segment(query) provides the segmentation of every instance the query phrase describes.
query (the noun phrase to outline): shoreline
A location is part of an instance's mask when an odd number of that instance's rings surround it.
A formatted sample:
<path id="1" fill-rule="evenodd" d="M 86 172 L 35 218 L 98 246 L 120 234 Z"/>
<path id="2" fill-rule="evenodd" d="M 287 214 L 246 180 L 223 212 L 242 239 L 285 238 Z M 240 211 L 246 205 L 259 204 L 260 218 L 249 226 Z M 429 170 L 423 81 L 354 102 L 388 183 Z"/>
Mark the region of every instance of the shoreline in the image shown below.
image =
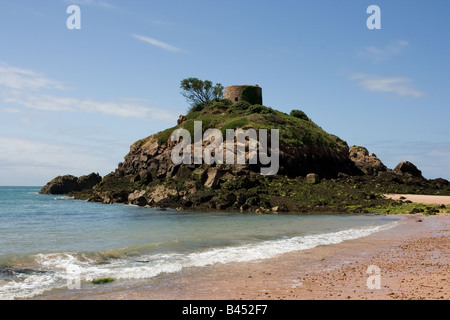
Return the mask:
<path id="1" fill-rule="evenodd" d="M 284 254 L 274 258 L 256 261 L 214 265 L 200 268 L 189 268 L 184 271 L 172 274 L 166 274 L 160 278 L 135 282 L 125 287 L 103 287 L 100 292 L 81 293 L 69 292 L 45 294 L 34 299 L 119 300 L 297 300 L 336 299 L 343 300 L 426 299 L 450 299 L 449 283 L 450 253 L 447 246 L 450 241 L 450 215 L 425 216 L 421 214 L 402 216 L 400 225 L 388 230 L 381 231 L 369 236 L 329 246 L 316 247 L 312 249 Z M 381 289 L 368 289 L 367 284 L 367 268 L 372 265 L 380 267 Z"/>

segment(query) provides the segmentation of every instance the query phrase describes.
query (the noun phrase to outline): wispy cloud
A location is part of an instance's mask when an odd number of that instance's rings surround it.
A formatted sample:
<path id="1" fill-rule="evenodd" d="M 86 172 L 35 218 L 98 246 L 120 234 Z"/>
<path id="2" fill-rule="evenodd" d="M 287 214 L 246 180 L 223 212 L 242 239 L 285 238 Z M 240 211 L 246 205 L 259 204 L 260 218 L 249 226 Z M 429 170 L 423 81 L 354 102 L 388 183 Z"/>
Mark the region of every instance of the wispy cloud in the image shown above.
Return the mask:
<path id="1" fill-rule="evenodd" d="M 374 92 L 393 94 L 399 96 L 403 97 L 407 97 L 418 98 L 423 96 L 424 92 L 416 88 L 411 84 L 412 80 L 408 78 L 402 77 L 383 77 L 375 75 L 369 74 L 359 73 L 357 74 L 353 74 L 350 78 L 351 80 L 355 80 L 359 86 L 369 91 Z"/>
<path id="2" fill-rule="evenodd" d="M 23 69 L 10 66 L 4 64 L 0 64 L 0 87 L 16 90 L 32 90 L 34 91 L 42 89 L 57 89 L 61 90 L 65 89 L 64 85 L 61 82 L 52 80 L 47 78 L 42 75 L 30 70 Z"/>
<path id="3" fill-rule="evenodd" d="M 149 101 L 141 99 L 122 99 L 118 101 L 102 101 L 60 96 L 59 93 L 66 88 L 61 82 L 53 80 L 33 71 L 0 64 L 0 95 L 5 103 L 19 105 L 27 108 L 48 111 L 68 111 L 77 112 L 77 111 L 89 113 L 94 112 L 126 118 L 134 118 L 146 120 L 174 121 L 174 113 L 169 110 L 160 109 L 148 106 Z M 9 111 L 13 110 L 8 105 Z"/>
<path id="4" fill-rule="evenodd" d="M 175 52 L 184 52 L 183 50 L 179 48 L 166 43 L 149 37 L 133 34 L 132 33 L 132 37 L 144 42 L 163 49 L 168 51 Z"/>
<path id="5" fill-rule="evenodd" d="M 124 99 L 120 101 L 99 101 L 87 99 L 85 100 L 67 97 L 60 97 L 53 95 L 44 94 L 38 95 L 17 95 L 14 94 L 4 97 L 5 102 L 18 104 L 28 108 L 47 111 L 70 111 L 74 112 L 79 111 L 88 113 L 97 112 L 107 115 L 111 115 L 126 118 L 134 118 L 147 120 L 174 121 L 174 113 L 167 110 L 157 108 L 153 108 L 142 105 L 142 102 L 137 102 L 132 99 Z"/>
<path id="6" fill-rule="evenodd" d="M 3 107 L 5 108 L 0 108 L 0 112 L 2 113 L 9 114 L 15 114 L 20 113 L 20 110 L 13 108 Z"/>
<path id="7" fill-rule="evenodd" d="M 374 62 L 380 62 L 388 60 L 397 55 L 401 54 L 409 45 L 408 41 L 402 40 L 394 41 L 383 47 L 378 47 L 372 46 L 366 47 L 358 52 L 359 56 L 369 59 Z"/>

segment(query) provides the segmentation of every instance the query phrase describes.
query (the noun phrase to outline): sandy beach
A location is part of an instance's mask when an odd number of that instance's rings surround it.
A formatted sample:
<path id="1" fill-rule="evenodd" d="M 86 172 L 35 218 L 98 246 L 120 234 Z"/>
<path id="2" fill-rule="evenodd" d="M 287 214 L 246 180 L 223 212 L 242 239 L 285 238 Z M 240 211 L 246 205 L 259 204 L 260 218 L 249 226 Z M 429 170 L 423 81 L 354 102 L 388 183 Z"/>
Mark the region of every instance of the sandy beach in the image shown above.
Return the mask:
<path id="1" fill-rule="evenodd" d="M 450 197 L 448 196 L 421 195 L 401 194 L 386 194 L 385 196 L 388 198 L 395 200 L 400 200 L 400 199 L 412 201 L 412 202 L 416 203 L 440 205 L 450 205 Z"/>
<path id="2" fill-rule="evenodd" d="M 366 237 L 341 243 L 336 245 L 319 247 L 308 250 L 286 254 L 272 259 L 244 263 L 220 264 L 208 267 L 188 269 L 184 272 L 164 276 L 164 286 L 155 290 L 150 282 L 119 290 L 104 291 L 100 293 L 65 296 L 58 298 L 77 299 L 176 300 L 180 299 L 193 300 L 314 300 L 318 299 L 371 300 L 412 299 L 416 300 L 431 299 L 448 300 L 450 296 L 450 215 L 425 216 L 421 214 L 401 216 L 398 226 Z M 369 266 L 375 266 L 379 274 L 367 273 Z M 379 278 L 379 289 L 372 287 Z M 373 281 L 369 281 L 369 288 L 367 279 L 371 276 Z"/>

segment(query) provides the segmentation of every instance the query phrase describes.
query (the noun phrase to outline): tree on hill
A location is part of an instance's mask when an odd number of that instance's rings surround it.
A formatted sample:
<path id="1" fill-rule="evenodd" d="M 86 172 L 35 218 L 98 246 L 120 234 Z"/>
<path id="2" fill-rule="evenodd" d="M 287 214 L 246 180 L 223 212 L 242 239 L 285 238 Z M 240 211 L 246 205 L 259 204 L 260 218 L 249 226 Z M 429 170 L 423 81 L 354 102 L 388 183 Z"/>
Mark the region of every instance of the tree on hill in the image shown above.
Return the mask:
<path id="1" fill-rule="evenodd" d="M 207 103 L 216 99 L 222 99 L 224 87 L 218 82 L 214 87 L 212 82 L 208 80 L 203 81 L 196 78 L 188 78 L 182 80 L 180 88 L 183 89 L 182 94 L 192 106 Z"/>

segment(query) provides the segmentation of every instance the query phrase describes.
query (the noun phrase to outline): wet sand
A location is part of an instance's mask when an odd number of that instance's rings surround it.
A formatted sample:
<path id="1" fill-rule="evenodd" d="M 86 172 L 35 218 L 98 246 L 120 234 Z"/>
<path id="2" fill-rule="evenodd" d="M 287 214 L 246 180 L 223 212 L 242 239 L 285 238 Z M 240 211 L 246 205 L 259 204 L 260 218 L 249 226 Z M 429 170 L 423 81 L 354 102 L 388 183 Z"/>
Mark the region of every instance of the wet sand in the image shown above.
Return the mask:
<path id="1" fill-rule="evenodd" d="M 282 255 L 276 258 L 259 261 L 221 265 L 199 268 L 191 268 L 179 273 L 166 275 L 157 279 L 124 288 L 88 294 L 65 296 L 66 299 L 126 299 L 175 300 L 179 299 L 194 300 L 266 300 L 355 299 L 359 300 L 402 299 L 450 299 L 450 215 L 426 216 L 417 214 L 402 216 L 400 225 L 388 230 L 379 232 L 370 236 L 330 246 L 317 247 L 313 249 Z M 375 266 L 379 268 L 380 289 L 369 288 L 367 284 L 370 276 L 377 278 L 376 274 L 367 274 L 369 266 Z M 373 285 L 377 282 L 371 281 L 368 285 Z"/>

